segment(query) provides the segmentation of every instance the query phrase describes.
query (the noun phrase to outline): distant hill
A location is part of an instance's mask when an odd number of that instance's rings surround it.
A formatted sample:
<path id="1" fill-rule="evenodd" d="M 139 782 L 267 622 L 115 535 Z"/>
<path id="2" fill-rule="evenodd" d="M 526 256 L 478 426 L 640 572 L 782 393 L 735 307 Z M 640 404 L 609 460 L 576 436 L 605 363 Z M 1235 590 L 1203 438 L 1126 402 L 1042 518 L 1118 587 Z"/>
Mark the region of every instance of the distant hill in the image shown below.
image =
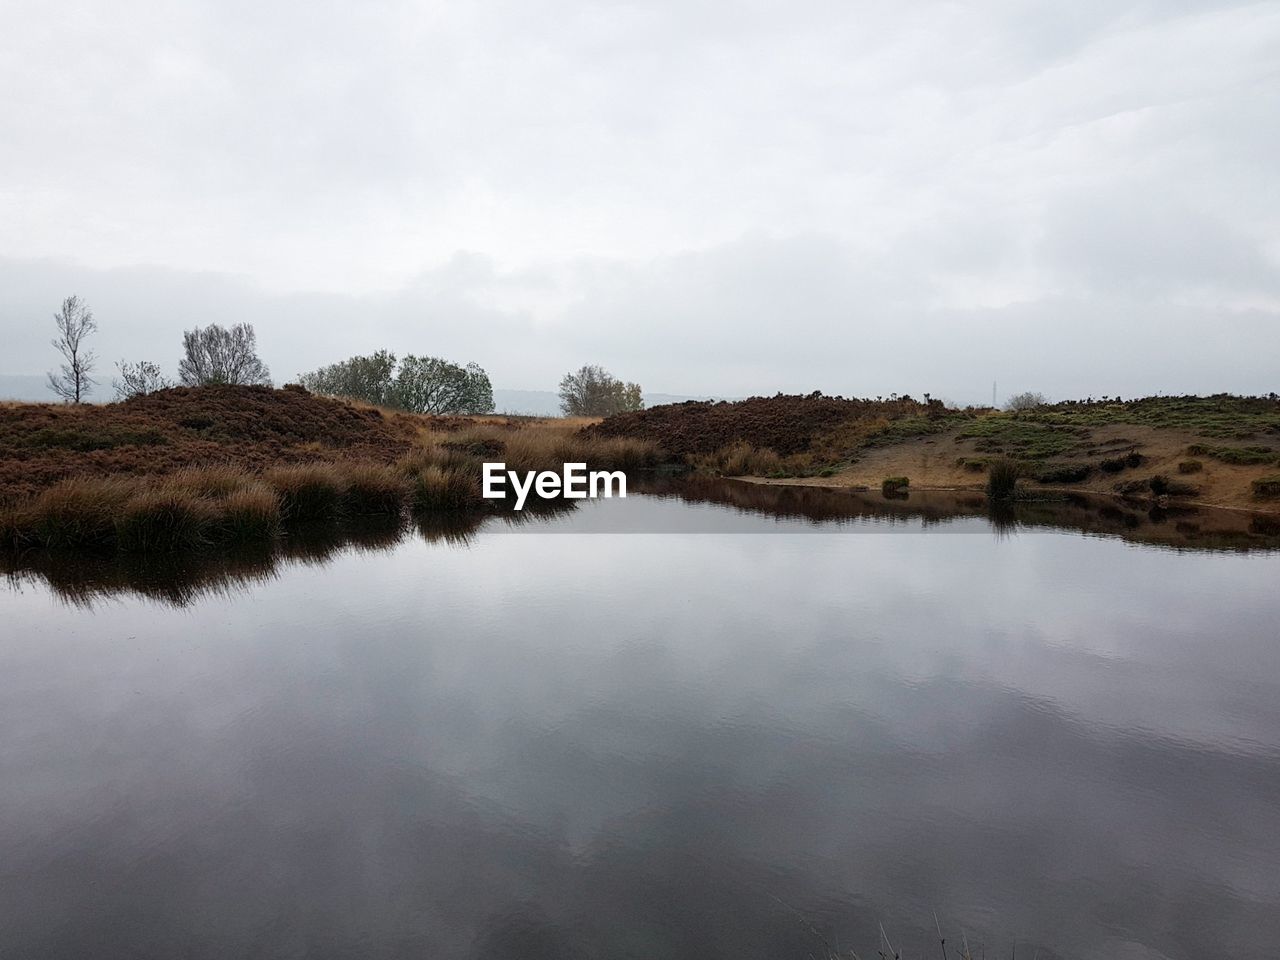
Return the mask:
<path id="1" fill-rule="evenodd" d="M 495 412 L 537 416 L 560 416 L 559 395 L 552 391 L 494 389 Z M 677 395 L 661 393 L 645 393 L 644 398 L 646 407 L 697 400 L 733 399 L 718 397 Z"/>
<path id="2" fill-rule="evenodd" d="M 58 398 L 46 387 L 46 377 L 42 375 L 14 375 L 0 374 L 0 400 L 14 400 L 32 402 L 51 402 Z"/>

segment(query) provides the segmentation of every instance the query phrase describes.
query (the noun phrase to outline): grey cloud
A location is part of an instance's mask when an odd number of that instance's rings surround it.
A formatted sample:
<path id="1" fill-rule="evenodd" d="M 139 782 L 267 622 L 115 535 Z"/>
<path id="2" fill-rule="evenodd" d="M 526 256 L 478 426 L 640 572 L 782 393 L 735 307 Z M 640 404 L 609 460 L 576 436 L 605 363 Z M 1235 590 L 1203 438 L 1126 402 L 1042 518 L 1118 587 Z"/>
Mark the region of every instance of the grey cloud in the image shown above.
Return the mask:
<path id="1" fill-rule="evenodd" d="M 1160 389 L 1274 389 L 1274 376 L 1257 357 L 1275 345 L 1280 198 L 1272 188 L 1280 13 L 1273 4 L 1210 2 L 1038 5 L 992 0 L 981 4 L 753 3 L 614 4 L 544 0 L 427 7 L 393 0 L 369 4 L 123 3 L 114 8 L 17 0 L 0 13 L 0 84 L 15 95 L 0 101 L 0 316 L 7 345 L 0 372 L 25 373 L 47 368 L 45 320 L 60 297 L 78 289 L 104 320 L 102 354 L 167 358 L 183 324 L 251 319 L 278 377 L 378 345 L 478 359 L 507 387 L 549 387 L 568 366 L 598 360 L 658 390 L 735 395 L 777 389 L 874 393 L 908 389 L 979 401 L 992 377 L 1064 395 Z M 1119 370 L 1098 343 L 1143 343 L 1143 364 Z"/>

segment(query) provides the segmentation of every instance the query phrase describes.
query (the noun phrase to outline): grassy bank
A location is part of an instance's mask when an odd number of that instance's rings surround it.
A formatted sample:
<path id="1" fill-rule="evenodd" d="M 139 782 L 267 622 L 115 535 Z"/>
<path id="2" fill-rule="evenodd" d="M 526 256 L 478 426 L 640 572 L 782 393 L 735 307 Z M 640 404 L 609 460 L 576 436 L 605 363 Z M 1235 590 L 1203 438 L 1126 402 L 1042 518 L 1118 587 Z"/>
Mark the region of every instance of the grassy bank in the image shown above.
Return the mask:
<path id="1" fill-rule="evenodd" d="M 951 409 L 932 399 L 849 400 L 811 395 L 758 398 L 737 403 L 686 403 L 610 418 L 592 430 L 600 434 L 649 438 L 702 472 L 725 476 L 758 477 L 778 482 L 880 489 L 888 480 L 896 490 L 935 488 L 985 490 L 998 499 L 1012 499 L 1064 488 L 1153 501 L 1179 500 L 1263 511 L 1280 509 L 1276 480 L 1280 463 L 1280 398 L 1225 396 L 1093 400 L 1042 405 L 1030 410 L 1002 411 L 986 408 Z"/>
<path id="2" fill-rule="evenodd" d="M 0 548 L 102 549 L 133 553 L 195 550 L 205 546 L 267 543 L 294 525 L 503 509 L 505 502 L 481 499 L 481 464 L 500 459 L 516 470 L 559 470 L 565 462 L 585 462 L 591 469 L 632 470 L 655 463 L 657 446 L 645 440 L 584 435 L 582 421 L 505 418 L 442 418 L 393 413 L 312 396 L 300 391 L 220 387 L 169 391 L 125 403 L 85 409 L 40 405 L 6 405 L 0 413 Z"/>

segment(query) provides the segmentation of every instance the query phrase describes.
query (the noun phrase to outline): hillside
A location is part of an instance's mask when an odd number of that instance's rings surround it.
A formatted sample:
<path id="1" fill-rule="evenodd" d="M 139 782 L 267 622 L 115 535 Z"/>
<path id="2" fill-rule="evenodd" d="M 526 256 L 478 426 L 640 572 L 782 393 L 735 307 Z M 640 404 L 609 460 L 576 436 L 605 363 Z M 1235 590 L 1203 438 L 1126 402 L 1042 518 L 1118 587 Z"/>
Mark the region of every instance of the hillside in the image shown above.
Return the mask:
<path id="1" fill-rule="evenodd" d="M 939 402 L 905 398 L 857 400 L 817 395 L 753 398 L 738 403 L 686 403 L 615 416 L 589 429 L 604 436 L 648 438 L 697 467 L 726 475 L 763 477 L 773 482 L 877 488 L 888 477 L 908 477 L 913 488 L 980 489 L 993 459 L 1015 460 L 1029 491 L 1065 488 L 1126 496 L 1171 497 L 1210 504 L 1272 510 L 1280 506 L 1280 399 L 1274 397 L 1156 397 L 1131 400 L 1108 399 L 1054 404 L 1023 412 L 944 408 Z"/>
<path id="2" fill-rule="evenodd" d="M 176 387 L 114 404 L 0 404 L 0 503 L 36 493 L 63 477 L 162 474 L 186 467 L 225 463 L 251 470 L 282 463 L 353 456 L 388 463 L 409 450 L 416 430 L 412 420 L 290 389 L 241 386 L 211 386 L 199 388 Z"/>

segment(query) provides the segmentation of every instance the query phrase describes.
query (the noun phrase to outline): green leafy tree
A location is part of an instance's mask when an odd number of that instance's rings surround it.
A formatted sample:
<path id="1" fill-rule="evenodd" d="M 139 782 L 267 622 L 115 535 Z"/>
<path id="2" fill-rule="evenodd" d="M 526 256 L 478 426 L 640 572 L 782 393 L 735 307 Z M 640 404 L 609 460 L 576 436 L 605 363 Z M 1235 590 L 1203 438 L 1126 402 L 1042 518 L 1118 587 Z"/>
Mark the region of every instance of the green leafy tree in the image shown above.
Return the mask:
<path id="1" fill-rule="evenodd" d="M 330 396 L 353 398 L 381 406 L 391 406 L 395 404 L 395 382 L 397 359 L 392 352 L 380 350 L 369 356 L 356 356 L 303 375 L 299 378 L 300 383 L 312 392 Z"/>
<path id="2" fill-rule="evenodd" d="M 568 416 L 604 416 L 643 408 L 643 396 L 640 384 L 620 381 L 598 365 L 585 365 L 577 371 L 566 374 L 558 386 L 562 412 Z"/>
<path id="3" fill-rule="evenodd" d="M 476 364 L 470 363 L 463 367 L 440 358 L 408 355 L 401 361 L 394 385 L 395 405 L 412 412 L 439 414 L 476 414 L 493 412 L 492 388 L 487 373 Z"/>

